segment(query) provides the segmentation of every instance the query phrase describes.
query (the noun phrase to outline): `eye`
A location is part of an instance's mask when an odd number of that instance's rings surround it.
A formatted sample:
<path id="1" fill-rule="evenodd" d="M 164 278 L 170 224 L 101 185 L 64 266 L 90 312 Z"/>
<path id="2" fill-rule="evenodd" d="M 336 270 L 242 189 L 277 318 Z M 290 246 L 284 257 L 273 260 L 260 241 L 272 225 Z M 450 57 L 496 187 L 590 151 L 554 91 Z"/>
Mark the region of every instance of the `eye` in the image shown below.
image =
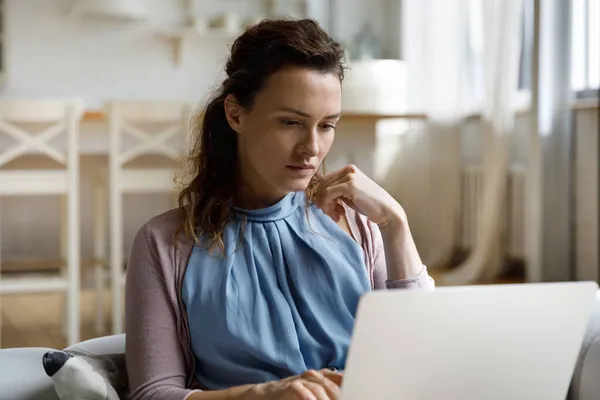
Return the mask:
<path id="1" fill-rule="evenodd" d="M 331 124 L 324 124 L 326 125 L 322 125 L 322 129 L 326 131 L 335 130 L 335 125 Z"/>
<path id="2" fill-rule="evenodd" d="M 284 125 L 288 126 L 299 125 L 299 122 L 295 120 L 286 119 L 282 119 L 281 122 Z"/>

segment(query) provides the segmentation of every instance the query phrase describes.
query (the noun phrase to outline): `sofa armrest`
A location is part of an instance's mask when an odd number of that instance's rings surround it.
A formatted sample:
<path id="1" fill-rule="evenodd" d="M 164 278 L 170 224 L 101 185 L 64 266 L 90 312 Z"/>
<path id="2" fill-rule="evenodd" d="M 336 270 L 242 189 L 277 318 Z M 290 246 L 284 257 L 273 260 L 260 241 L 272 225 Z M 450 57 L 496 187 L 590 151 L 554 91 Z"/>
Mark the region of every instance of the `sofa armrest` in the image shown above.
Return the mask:
<path id="1" fill-rule="evenodd" d="M 569 395 L 569 400 L 595 400 L 599 398 L 600 390 L 600 358 L 600 292 L 598 292 L 595 304 L 586 331 L 573 375 Z"/>
<path id="2" fill-rule="evenodd" d="M 119 334 L 115 335 L 107 336 L 92 339 L 78 343 L 63 350 L 67 351 L 79 352 L 96 355 L 109 354 L 121 354 L 125 352 L 125 334 Z"/>

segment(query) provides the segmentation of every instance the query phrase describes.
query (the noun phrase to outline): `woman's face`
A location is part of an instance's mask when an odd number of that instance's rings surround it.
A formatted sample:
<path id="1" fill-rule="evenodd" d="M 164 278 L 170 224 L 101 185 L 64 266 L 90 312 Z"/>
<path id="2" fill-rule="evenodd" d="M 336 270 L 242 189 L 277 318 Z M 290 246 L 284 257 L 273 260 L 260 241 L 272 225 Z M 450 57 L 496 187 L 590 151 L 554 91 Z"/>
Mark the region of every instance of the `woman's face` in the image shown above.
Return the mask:
<path id="1" fill-rule="evenodd" d="M 335 126 L 339 119 L 341 108 L 341 85 L 336 73 L 323 73 L 310 69 L 298 67 L 289 67 L 280 70 L 270 77 L 261 91 L 257 93 L 254 103 L 250 109 L 244 109 L 235 105 L 235 98 L 229 97 L 225 102 L 225 108 L 229 123 L 238 134 L 238 162 L 241 181 L 240 200 L 250 207 L 263 207 L 272 204 L 290 191 L 304 191 L 330 149 L 334 138 Z"/>

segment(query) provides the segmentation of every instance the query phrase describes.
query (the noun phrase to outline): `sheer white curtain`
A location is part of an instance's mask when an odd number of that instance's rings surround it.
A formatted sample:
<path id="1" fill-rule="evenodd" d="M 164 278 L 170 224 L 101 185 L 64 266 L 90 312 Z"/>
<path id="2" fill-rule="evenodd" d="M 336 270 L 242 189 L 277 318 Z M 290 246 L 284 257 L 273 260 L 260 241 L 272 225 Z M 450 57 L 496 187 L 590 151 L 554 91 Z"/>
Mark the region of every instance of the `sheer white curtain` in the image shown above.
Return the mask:
<path id="1" fill-rule="evenodd" d="M 400 149 L 383 183 L 386 189 L 400 201 L 408 215 L 412 232 L 424 262 L 431 269 L 446 264 L 453 252 L 456 233 L 456 219 L 459 209 L 460 172 L 461 167 L 460 120 L 467 106 L 463 104 L 466 83 L 464 77 L 466 41 L 466 20 L 467 0 L 404 0 L 402 12 L 402 56 L 407 65 L 407 101 L 410 111 L 429 115 L 425 124 L 414 126 L 400 137 Z"/>
<path id="2" fill-rule="evenodd" d="M 480 10 L 482 31 L 483 78 L 482 117 L 484 129 L 484 185 L 481 214 L 474 246 L 468 259 L 455 270 L 444 275 L 444 282 L 448 284 L 461 284 L 474 282 L 483 279 L 492 279 L 497 275 L 502 265 L 502 207 L 506 198 L 506 192 L 508 165 L 508 139 L 513 130 L 518 86 L 519 57 L 521 52 L 521 26 L 522 0 L 473 0 L 482 1 Z"/>
<path id="3" fill-rule="evenodd" d="M 430 118 L 424 126 L 411 130 L 402 137 L 402 146 L 385 182 L 386 188 L 399 199 L 408 214 L 414 236 L 425 263 L 433 267 L 447 263 L 456 243 L 459 209 L 462 156 L 461 131 L 464 116 L 476 109 L 481 111 L 485 126 L 484 171 L 485 184 L 480 224 L 474 248 L 468 260 L 456 269 L 445 274 L 442 280 L 444 284 L 459 284 L 468 283 L 496 273 L 500 261 L 501 207 L 504 197 L 506 178 L 507 133 L 511 130 L 514 117 L 514 97 L 516 93 L 519 49 L 521 0 L 405 0 L 403 11 L 403 54 L 408 70 L 408 101 L 411 111 L 427 113 Z"/>

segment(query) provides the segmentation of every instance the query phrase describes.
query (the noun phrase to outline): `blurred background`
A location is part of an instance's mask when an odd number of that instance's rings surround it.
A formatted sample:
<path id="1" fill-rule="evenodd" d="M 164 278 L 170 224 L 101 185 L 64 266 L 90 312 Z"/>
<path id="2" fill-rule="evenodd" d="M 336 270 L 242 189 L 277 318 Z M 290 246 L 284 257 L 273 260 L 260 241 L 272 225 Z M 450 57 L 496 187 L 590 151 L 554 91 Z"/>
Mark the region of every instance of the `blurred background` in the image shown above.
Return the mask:
<path id="1" fill-rule="evenodd" d="M 329 171 L 353 162 L 397 198 L 406 210 L 420 253 L 439 286 L 599 279 L 598 148 L 598 89 L 600 85 L 600 0 L 0 0 L 0 347 L 37 346 L 60 348 L 81 340 L 123 331 L 123 285 L 131 241 L 138 228 L 149 218 L 175 206 L 176 177 L 189 139 L 189 120 L 220 81 L 231 42 L 245 29 L 265 17 L 314 18 L 346 48 L 350 68 L 343 88 L 343 114 L 327 164 Z"/>

